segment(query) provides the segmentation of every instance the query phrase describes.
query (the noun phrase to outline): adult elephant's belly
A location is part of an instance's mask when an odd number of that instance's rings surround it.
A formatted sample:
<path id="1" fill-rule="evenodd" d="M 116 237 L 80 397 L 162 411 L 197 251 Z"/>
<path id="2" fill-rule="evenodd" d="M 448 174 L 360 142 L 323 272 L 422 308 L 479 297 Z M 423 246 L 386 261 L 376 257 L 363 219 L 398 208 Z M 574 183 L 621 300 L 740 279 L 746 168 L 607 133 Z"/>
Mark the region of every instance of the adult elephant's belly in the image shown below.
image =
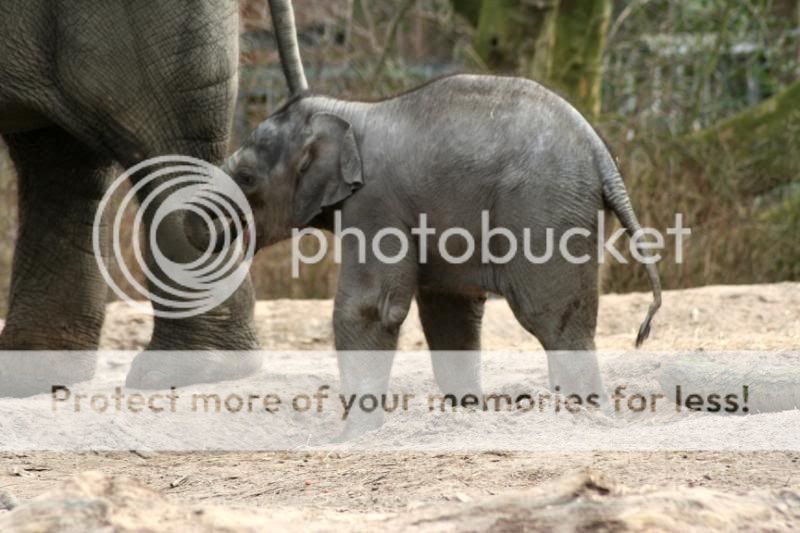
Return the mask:
<path id="1" fill-rule="evenodd" d="M 48 126 L 50 122 L 45 116 L 27 107 L 15 104 L 5 104 L 0 101 L 0 134 L 8 134 L 34 130 Z"/>

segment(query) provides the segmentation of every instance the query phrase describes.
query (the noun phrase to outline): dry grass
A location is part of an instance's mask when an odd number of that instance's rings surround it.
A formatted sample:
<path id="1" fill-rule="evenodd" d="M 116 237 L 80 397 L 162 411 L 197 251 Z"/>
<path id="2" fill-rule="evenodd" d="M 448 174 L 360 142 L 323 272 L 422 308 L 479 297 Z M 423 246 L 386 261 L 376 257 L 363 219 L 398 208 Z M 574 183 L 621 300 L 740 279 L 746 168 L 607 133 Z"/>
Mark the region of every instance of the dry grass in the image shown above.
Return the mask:
<path id="1" fill-rule="evenodd" d="M 620 158 L 620 165 L 635 208 L 643 225 L 663 230 L 674 224 L 676 212 L 683 215 L 683 224 L 691 228 L 692 234 L 685 242 L 682 264 L 677 263 L 672 239 L 668 240 L 660 267 L 663 285 L 671 289 L 720 284 L 763 283 L 796 280 L 800 277 L 800 249 L 797 238 L 800 233 L 800 190 L 793 183 L 797 176 L 792 164 L 769 179 L 779 181 L 777 186 L 755 173 L 748 163 L 750 155 L 728 151 L 724 144 L 703 142 L 695 138 L 675 138 L 645 131 L 632 141 L 621 139 L 625 129 L 609 123 L 605 129 L 613 151 L 624 156 Z M 605 268 L 604 287 L 607 292 L 626 292 L 646 289 L 648 285 L 644 269 L 612 263 Z M 773 151 L 791 154 L 795 136 L 784 132 L 769 139 Z"/>

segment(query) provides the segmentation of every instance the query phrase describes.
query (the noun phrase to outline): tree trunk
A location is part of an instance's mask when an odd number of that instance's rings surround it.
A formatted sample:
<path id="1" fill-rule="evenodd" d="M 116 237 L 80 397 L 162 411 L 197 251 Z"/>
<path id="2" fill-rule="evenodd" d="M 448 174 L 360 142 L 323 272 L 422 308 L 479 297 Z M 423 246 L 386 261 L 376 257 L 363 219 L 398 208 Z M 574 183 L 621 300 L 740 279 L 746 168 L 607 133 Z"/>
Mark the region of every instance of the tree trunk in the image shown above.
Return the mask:
<path id="1" fill-rule="evenodd" d="M 477 17 L 476 52 L 490 70 L 521 75 L 541 82 L 559 91 L 590 118 L 599 114 L 601 105 L 602 58 L 611 11 L 611 0 L 485 0 L 481 3 L 471 0 L 453 0 L 454 9 L 469 20 Z"/>
<path id="2" fill-rule="evenodd" d="M 516 74 L 546 83 L 549 78 L 555 41 L 556 20 L 558 12 L 558 0 L 484 0 L 480 12 L 475 43 L 475 48 L 478 55 L 492 71 Z"/>
<path id="3" fill-rule="evenodd" d="M 555 30 L 556 37 L 551 70 L 549 79 L 554 89 L 559 90 L 582 112 L 590 117 L 595 117 L 599 114 L 601 107 L 602 60 L 611 13 L 611 0 L 560 0 Z"/>

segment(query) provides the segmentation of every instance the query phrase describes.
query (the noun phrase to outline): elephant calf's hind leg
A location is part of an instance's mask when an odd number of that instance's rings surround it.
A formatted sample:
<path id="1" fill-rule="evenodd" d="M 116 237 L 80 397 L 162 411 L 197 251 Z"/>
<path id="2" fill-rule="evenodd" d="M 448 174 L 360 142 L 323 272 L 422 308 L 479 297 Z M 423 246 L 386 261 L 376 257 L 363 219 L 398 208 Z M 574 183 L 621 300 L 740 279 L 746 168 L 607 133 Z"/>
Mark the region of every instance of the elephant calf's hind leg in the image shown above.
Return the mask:
<path id="1" fill-rule="evenodd" d="M 453 294 L 422 289 L 417 296 L 421 323 L 431 352 L 432 364 L 435 378 L 439 387 L 443 394 L 451 394 L 460 400 L 464 395 L 472 394 L 480 398 L 482 394 L 480 371 L 481 358 L 480 351 L 480 331 L 486 297 L 482 296 Z"/>

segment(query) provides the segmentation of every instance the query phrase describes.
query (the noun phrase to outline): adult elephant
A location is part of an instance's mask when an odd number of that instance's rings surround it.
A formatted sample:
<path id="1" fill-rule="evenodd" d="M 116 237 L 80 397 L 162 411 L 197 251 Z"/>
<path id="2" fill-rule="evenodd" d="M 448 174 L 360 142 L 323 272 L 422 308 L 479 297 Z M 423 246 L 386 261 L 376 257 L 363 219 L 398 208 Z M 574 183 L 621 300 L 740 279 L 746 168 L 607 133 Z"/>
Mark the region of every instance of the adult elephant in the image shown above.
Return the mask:
<path id="1" fill-rule="evenodd" d="M 47 390 L 54 384 L 67 384 L 89 379 L 94 373 L 99 336 L 104 317 L 107 288 L 92 252 L 92 225 L 96 210 L 110 180 L 115 161 L 127 168 L 157 155 L 184 154 L 218 164 L 226 154 L 237 88 L 238 46 L 238 5 L 237 1 L 163 0 L 132 2 L 125 0 L 4 0 L 0 5 L 0 129 L 18 173 L 19 227 L 14 257 L 8 314 L 0 342 L 0 395 L 25 395 Z M 183 320 L 157 317 L 149 349 L 136 357 L 127 379 L 128 387 L 153 388 L 240 377 L 256 371 L 260 360 L 242 352 L 258 347 L 253 324 L 254 295 L 249 279 L 231 297 L 210 312 Z M 291 91 L 305 89 L 290 0 L 269 0 L 285 71 Z M 179 213 L 159 223 L 156 236 L 161 250 L 172 260 L 185 262 L 197 257 L 197 251 L 186 242 Z M 157 350 L 204 350 L 191 358 L 153 352 Z M 68 350 L 76 352 L 49 355 L 26 353 L 18 350 Z"/>

